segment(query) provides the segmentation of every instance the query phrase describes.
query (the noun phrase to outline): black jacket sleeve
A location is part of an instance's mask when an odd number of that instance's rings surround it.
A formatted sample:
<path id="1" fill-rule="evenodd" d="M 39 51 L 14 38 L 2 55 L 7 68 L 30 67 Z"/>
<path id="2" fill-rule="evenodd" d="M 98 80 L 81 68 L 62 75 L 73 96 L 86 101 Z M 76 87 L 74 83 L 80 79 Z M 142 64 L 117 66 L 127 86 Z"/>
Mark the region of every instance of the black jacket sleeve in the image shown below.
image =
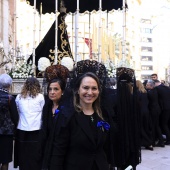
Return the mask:
<path id="1" fill-rule="evenodd" d="M 63 170 L 64 168 L 64 159 L 68 148 L 69 142 L 70 133 L 69 128 L 69 122 L 68 125 L 64 127 L 61 127 L 60 132 L 61 133 L 55 133 L 54 138 L 53 144 L 53 148 L 50 161 L 50 165 L 49 170 Z"/>
<path id="2" fill-rule="evenodd" d="M 12 96 L 10 96 L 9 110 L 11 115 L 11 118 L 15 126 L 16 127 L 17 127 L 19 118 L 17 107 L 15 102 L 15 98 Z"/>

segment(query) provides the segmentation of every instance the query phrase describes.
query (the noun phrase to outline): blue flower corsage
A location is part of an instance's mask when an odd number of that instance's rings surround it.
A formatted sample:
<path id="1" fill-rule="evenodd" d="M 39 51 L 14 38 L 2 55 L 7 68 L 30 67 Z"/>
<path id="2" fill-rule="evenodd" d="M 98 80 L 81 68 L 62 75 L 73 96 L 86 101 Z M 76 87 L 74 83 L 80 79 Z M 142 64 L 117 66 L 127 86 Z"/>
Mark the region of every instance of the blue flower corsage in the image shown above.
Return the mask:
<path id="1" fill-rule="evenodd" d="M 58 109 L 56 109 L 54 113 L 54 117 L 55 117 L 59 114 L 60 110 Z M 64 106 L 61 106 L 60 109 L 63 109 Z"/>
<path id="2" fill-rule="evenodd" d="M 104 121 L 98 121 L 97 123 L 97 127 L 101 128 L 103 132 L 105 129 L 107 132 L 110 128 L 110 127 L 109 123 L 108 123 Z"/>
<path id="3" fill-rule="evenodd" d="M 54 114 L 57 115 L 59 114 L 60 110 L 58 109 L 56 109 Z"/>

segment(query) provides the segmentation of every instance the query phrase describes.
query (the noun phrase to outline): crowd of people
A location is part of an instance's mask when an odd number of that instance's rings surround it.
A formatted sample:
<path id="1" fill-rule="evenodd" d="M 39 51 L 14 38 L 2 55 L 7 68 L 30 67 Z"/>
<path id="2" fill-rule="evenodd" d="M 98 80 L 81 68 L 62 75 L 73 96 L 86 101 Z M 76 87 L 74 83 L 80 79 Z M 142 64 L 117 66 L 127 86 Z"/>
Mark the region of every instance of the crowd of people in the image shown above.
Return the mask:
<path id="1" fill-rule="evenodd" d="M 125 170 L 130 164 L 135 170 L 137 165 L 141 162 L 141 147 L 143 146 L 147 149 L 152 150 L 156 146 L 164 147 L 166 145 L 170 144 L 170 107 L 169 103 L 170 89 L 156 80 L 148 80 L 145 84 L 138 80 L 135 80 L 135 74 L 133 69 L 123 67 L 117 68 L 116 79 L 117 89 L 112 88 L 112 80 L 108 80 L 105 65 L 93 60 L 81 60 L 77 65 L 71 75 L 67 68 L 59 64 L 47 67 L 44 76 L 44 86 L 46 90 L 46 94 L 42 93 L 39 81 L 34 77 L 28 78 L 25 82 L 20 93 L 15 98 L 9 94 L 9 90 L 12 83 L 11 77 L 7 74 L 0 74 L 0 170 L 8 170 L 8 164 L 12 161 L 13 149 L 13 140 L 14 142 L 14 168 L 19 167 L 20 170 L 104 170 L 112 170 L 116 168 L 119 170 Z"/>
<path id="2" fill-rule="evenodd" d="M 170 107 L 169 103 L 170 99 L 170 88 L 165 83 L 165 81 L 159 81 L 158 78 L 157 74 L 151 74 L 150 79 L 146 80 L 142 83 L 139 80 L 138 90 L 140 93 L 140 103 L 144 111 L 141 111 L 142 120 L 142 124 L 141 128 L 143 133 L 142 134 L 142 144 L 148 149 L 153 150 L 155 146 L 158 147 L 165 147 L 165 145 L 169 145 L 170 143 Z M 146 97 L 142 97 L 141 93 L 145 93 Z"/>

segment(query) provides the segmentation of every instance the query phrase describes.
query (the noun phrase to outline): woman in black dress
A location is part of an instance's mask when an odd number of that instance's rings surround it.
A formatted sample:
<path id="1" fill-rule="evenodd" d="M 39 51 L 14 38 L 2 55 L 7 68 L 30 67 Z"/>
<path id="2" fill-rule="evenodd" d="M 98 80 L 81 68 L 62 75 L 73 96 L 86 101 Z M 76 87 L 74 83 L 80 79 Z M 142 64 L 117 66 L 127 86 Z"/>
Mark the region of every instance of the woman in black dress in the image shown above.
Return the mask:
<path id="1" fill-rule="evenodd" d="M 136 94 L 136 85 L 135 72 L 133 69 L 124 67 L 120 67 L 116 69 L 117 83 L 116 102 L 116 106 L 114 110 L 115 112 L 117 123 L 117 129 L 118 131 L 116 135 L 116 139 L 112 139 L 115 141 L 115 145 L 112 147 L 117 147 L 114 151 L 115 159 L 115 164 L 117 168 L 118 166 L 118 170 L 123 170 L 127 168 L 130 164 L 133 168 L 133 170 L 135 170 L 137 165 L 141 162 L 141 152 L 140 139 L 141 141 L 140 134 L 140 114 L 138 110 Z"/>
<path id="2" fill-rule="evenodd" d="M 47 87 L 47 95 L 45 105 L 43 109 L 42 121 L 41 134 L 40 132 L 41 149 L 42 169 L 47 169 L 51 152 L 52 143 L 54 134 L 54 130 L 56 126 L 58 126 L 61 122 L 58 121 L 58 113 L 62 111 L 63 107 L 64 95 L 63 95 L 65 90 L 67 78 L 69 74 L 69 70 L 64 66 L 60 65 L 54 65 L 47 67 L 47 68 L 45 72 L 45 78 L 48 84 Z"/>
<path id="3" fill-rule="evenodd" d="M 9 91 L 10 87 L 12 84 L 12 78 L 7 74 L 4 74 L 0 75 L 0 169 L 3 170 L 8 170 L 8 163 L 12 161 L 13 143 L 14 131 L 17 125 L 18 121 L 18 115 L 17 108 L 15 103 L 15 99 L 13 96 L 9 95 Z"/>
<path id="4" fill-rule="evenodd" d="M 100 107 L 100 96 L 101 90 L 99 81 L 96 75 L 90 72 L 80 75 L 80 76 L 75 83 L 74 88 L 74 110 L 70 113 L 66 113 L 69 114 L 69 118 L 61 112 L 59 120 L 64 122 L 59 132 L 57 127 L 55 131 L 49 165 L 49 169 L 52 170 L 58 169 L 59 170 L 107 170 L 109 169 L 105 151 L 104 150 L 104 146 L 106 138 L 110 125 L 102 119 L 103 118 Z"/>
<path id="5" fill-rule="evenodd" d="M 138 97 L 139 109 L 141 116 L 141 146 L 144 146 L 146 149 L 153 150 L 153 145 L 152 147 L 153 142 L 152 137 L 152 126 L 151 115 L 149 109 L 149 101 L 147 92 L 144 87 L 144 86 L 141 81 L 137 80 L 136 82 L 136 86 L 138 91 L 137 95 Z"/>

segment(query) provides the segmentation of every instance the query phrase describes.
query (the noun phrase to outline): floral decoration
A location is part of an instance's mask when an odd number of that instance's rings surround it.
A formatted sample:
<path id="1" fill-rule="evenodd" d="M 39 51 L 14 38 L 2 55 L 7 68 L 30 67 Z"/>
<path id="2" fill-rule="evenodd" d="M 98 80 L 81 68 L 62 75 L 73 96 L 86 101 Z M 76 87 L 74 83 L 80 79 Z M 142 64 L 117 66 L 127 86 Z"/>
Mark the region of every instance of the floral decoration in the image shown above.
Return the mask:
<path id="1" fill-rule="evenodd" d="M 41 57 L 38 61 L 38 69 L 39 71 L 44 72 L 47 67 L 51 65 L 50 60 L 49 59 L 45 57 Z"/>
<path id="2" fill-rule="evenodd" d="M 57 115 L 58 115 L 60 110 L 58 109 L 56 109 L 54 114 Z"/>
<path id="3" fill-rule="evenodd" d="M 61 61 L 61 65 L 62 65 L 68 68 L 69 71 L 72 71 L 74 66 L 74 62 L 72 58 L 68 57 L 63 57 Z"/>
<path id="4" fill-rule="evenodd" d="M 105 65 L 108 77 L 111 78 L 116 77 L 116 67 L 113 62 L 109 59 L 108 61 L 107 59 L 107 63 L 106 61 Z"/>
<path id="5" fill-rule="evenodd" d="M 98 121 L 97 123 L 97 127 L 101 128 L 103 131 L 106 130 L 108 131 L 110 128 L 110 127 L 109 123 L 108 123 L 104 121 Z"/>
<path id="6" fill-rule="evenodd" d="M 53 116 L 57 117 L 60 111 L 61 110 L 65 107 L 63 106 L 61 106 L 59 110 L 59 108 L 55 110 L 54 115 Z"/>
<path id="7" fill-rule="evenodd" d="M 16 62 L 15 67 L 11 69 L 7 70 L 7 73 L 12 77 L 10 78 L 19 79 L 25 79 L 29 77 L 32 77 L 34 72 L 33 68 L 32 67 L 32 61 L 30 61 L 27 65 L 27 61 L 25 59 L 24 61 L 20 63 L 21 62 Z"/>
<path id="8" fill-rule="evenodd" d="M 112 60 L 111 62 L 111 59 L 108 59 L 105 64 L 106 70 L 107 70 L 107 74 L 109 78 L 113 78 L 116 77 L 116 69 L 120 67 L 133 68 L 133 65 L 131 64 L 130 63 L 127 59 L 122 60 L 124 59 L 119 60 L 119 62 L 115 64 Z"/>

